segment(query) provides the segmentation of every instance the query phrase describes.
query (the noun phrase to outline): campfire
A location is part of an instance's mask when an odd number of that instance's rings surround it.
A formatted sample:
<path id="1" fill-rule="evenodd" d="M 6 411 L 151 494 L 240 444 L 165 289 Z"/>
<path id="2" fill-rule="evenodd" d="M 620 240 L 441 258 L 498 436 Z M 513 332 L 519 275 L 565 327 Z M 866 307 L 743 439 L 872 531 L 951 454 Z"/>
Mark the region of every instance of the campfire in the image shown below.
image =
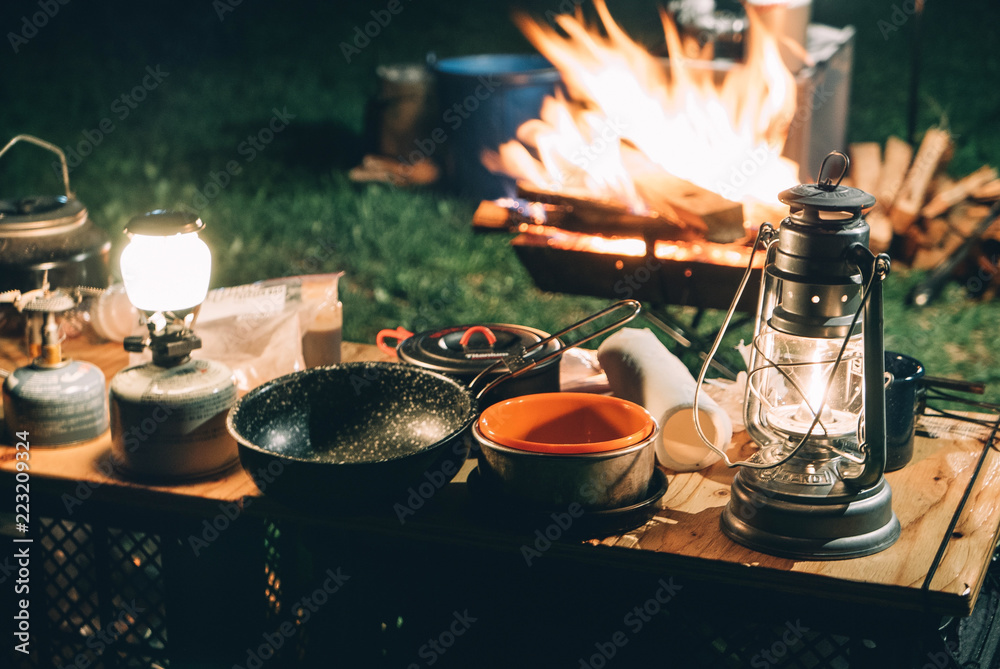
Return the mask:
<path id="1" fill-rule="evenodd" d="M 518 129 L 517 138 L 482 156 L 487 168 L 516 178 L 522 198 L 570 207 L 578 218 L 603 217 L 607 233 L 634 234 L 645 226 L 656 230 L 659 239 L 729 243 L 744 239 L 749 229 L 766 220 L 780 220 L 788 211 L 777 201 L 777 193 L 798 183 L 798 164 L 782 155 L 796 107 L 796 81 L 782 60 L 777 41 L 748 6 L 749 27 L 744 62 L 724 71 L 708 62 L 686 58 L 678 30 L 666 12 L 660 12 L 669 59 L 658 59 L 628 37 L 612 18 L 603 1 L 595 1 L 600 23 L 590 27 L 579 17 L 560 15 L 557 20 L 560 31 L 520 14 L 516 19 L 525 36 L 559 69 L 567 92 L 545 99 L 539 118 L 526 122 Z M 638 248 L 634 238 L 617 244 L 627 256 Z"/>

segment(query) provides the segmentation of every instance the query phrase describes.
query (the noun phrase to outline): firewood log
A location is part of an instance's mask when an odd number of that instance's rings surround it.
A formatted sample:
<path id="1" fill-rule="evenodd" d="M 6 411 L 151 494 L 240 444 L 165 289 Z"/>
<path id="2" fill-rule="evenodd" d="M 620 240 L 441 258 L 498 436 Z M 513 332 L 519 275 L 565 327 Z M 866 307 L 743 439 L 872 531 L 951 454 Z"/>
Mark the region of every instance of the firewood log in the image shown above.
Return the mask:
<path id="1" fill-rule="evenodd" d="M 920 211 L 920 215 L 925 218 L 933 218 L 939 216 L 968 197 L 978 188 L 997 178 L 997 171 L 989 166 L 984 166 L 958 181 L 948 188 L 937 193 Z"/>
<path id="2" fill-rule="evenodd" d="M 947 131 L 939 128 L 930 128 L 926 132 L 916 156 L 890 210 L 890 218 L 893 223 L 894 231 L 898 234 L 904 234 L 917 219 L 925 200 L 927 189 L 936 172 L 948 160 L 951 149 L 951 136 Z"/>

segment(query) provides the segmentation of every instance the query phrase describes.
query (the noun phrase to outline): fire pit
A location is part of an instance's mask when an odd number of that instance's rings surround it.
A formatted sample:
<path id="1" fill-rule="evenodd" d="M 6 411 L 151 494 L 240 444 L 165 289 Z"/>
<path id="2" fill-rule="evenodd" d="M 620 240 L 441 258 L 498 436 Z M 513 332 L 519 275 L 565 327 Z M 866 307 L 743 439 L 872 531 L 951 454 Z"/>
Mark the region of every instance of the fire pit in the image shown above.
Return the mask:
<path id="1" fill-rule="evenodd" d="M 523 16 L 517 20 L 530 41 L 560 70 L 568 95 L 546 100 L 539 117 L 520 126 L 517 139 L 482 157 L 487 167 L 517 178 L 518 198 L 482 202 L 472 222 L 476 228 L 519 232 L 511 245 L 539 288 L 550 291 L 614 298 L 630 297 L 655 304 L 724 309 L 751 256 L 747 243 L 761 222 L 778 223 L 788 212 L 777 200 L 777 193 L 808 176 L 798 165 L 815 166 L 830 149 L 843 148 L 854 30 L 809 25 L 806 46 L 810 61 L 793 76 L 782 64 L 777 43 L 751 12 L 745 61 L 694 61 L 680 56 L 664 62 L 632 42 L 614 22 L 603 3 L 595 3 L 604 31 L 595 30 L 572 17 L 559 17 L 564 34 Z M 675 26 L 664 20 L 666 41 L 671 54 L 684 54 Z M 753 312 L 756 295 L 749 289 L 738 307 Z"/>

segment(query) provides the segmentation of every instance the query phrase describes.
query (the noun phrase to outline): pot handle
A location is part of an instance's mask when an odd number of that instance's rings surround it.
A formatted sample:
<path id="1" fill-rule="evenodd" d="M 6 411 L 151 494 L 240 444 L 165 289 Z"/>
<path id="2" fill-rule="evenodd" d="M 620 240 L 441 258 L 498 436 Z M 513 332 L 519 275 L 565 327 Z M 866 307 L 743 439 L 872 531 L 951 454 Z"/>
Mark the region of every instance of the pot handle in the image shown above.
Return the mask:
<path id="1" fill-rule="evenodd" d="M 0 150 L 0 157 L 10 149 L 13 145 L 22 140 L 36 145 L 49 150 L 54 153 L 59 157 L 62 168 L 62 175 L 66 198 L 73 198 L 70 188 L 68 166 L 65 154 L 58 146 L 45 141 L 31 135 L 22 134 L 14 137 Z"/>
<path id="2" fill-rule="evenodd" d="M 507 371 L 494 379 L 475 394 L 477 401 L 503 381 L 519 376 L 552 359 L 559 357 L 567 350 L 578 347 L 602 335 L 617 329 L 637 316 L 641 310 L 641 303 L 632 299 L 620 301 L 584 319 L 521 350 L 520 354 L 512 354 L 502 358 L 479 373 L 469 385 L 471 391 L 481 379 L 490 375 L 504 365 Z M 580 339 L 567 343 L 548 354 L 529 361 L 524 358 L 527 354 L 563 336 L 612 313 L 624 309 L 628 309 L 627 313 L 608 325 Z"/>
<path id="3" fill-rule="evenodd" d="M 384 342 L 388 339 L 396 340 L 399 344 L 406 339 L 413 336 L 413 333 L 400 326 L 394 330 L 384 329 L 378 332 L 376 336 L 376 346 L 384 353 L 388 355 L 396 355 L 396 348 Z"/>
<path id="4" fill-rule="evenodd" d="M 491 348 L 497 341 L 496 335 L 487 327 L 477 325 L 471 327 L 464 332 L 459 342 L 459 344 L 463 347 L 467 346 L 473 334 L 479 333 L 483 335 Z"/>

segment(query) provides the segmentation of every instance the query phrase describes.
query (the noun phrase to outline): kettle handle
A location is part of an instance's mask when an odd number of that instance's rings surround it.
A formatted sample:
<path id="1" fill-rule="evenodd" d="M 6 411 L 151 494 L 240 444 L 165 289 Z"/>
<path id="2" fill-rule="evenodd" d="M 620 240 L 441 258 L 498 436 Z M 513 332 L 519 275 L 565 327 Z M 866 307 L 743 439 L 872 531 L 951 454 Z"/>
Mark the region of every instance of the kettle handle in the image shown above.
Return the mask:
<path id="1" fill-rule="evenodd" d="M 68 165 L 64 152 L 57 146 L 31 135 L 24 134 L 20 134 L 11 139 L 0 151 L 0 158 L 16 143 L 23 140 L 49 150 L 58 155 L 62 168 L 62 175 L 65 192 L 67 198 L 72 198 L 73 195 L 70 189 Z"/>

